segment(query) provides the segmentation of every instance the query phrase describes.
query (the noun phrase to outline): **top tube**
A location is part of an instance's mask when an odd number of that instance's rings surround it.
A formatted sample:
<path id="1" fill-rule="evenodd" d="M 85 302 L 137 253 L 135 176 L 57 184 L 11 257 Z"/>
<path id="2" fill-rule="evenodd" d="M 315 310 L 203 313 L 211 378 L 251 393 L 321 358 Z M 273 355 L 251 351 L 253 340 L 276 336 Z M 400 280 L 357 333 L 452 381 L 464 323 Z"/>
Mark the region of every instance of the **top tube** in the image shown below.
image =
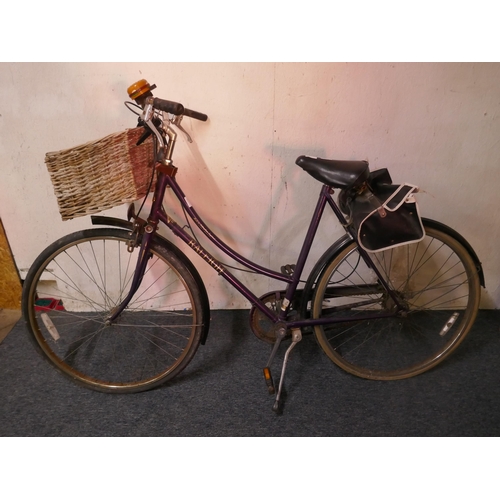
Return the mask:
<path id="1" fill-rule="evenodd" d="M 251 270 L 262 275 L 284 282 L 290 283 L 294 280 L 289 276 L 272 270 L 259 265 L 242 256 L 231 248 L 213 233 L 204 222 L 193 207 L 187 200 L 181 188 L 173 177 L 167 176 L 167 185 L 171 187 L 179 201 L 191 218 L 207 237 L 221 250 L 227 255 L 239 263 Z"/>

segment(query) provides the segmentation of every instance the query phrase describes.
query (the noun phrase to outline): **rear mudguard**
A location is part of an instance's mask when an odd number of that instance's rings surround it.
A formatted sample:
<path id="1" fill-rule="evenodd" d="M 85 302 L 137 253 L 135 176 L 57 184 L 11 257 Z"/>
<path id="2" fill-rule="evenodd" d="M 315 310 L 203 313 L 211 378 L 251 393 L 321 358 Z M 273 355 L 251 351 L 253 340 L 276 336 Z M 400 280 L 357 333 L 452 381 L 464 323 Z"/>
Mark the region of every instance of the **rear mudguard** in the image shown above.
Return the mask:
<path id="1" fill-rule="evenodd" d="M 309 314 L 307 309 L 308 305 L 312 298 L 316 284 L 322 272 L 327 264 L 348 245 L 354 240 L 347 234 L 346 234 L 329 247 L 317 261 L 308 278 L 304 287 L 300 292 L 300 298 L 299 314 L 301 318 L 308 318 Z M 308 327 L 302 329 L 304 333 L 310 333 L 310 328 Z"/>
<path id="2" fill-rule="evenodd" d="M 437 221 L 425 218 L 422 218 L 423 223 L 434 229 L 440 230 L 442 232 L 456 239 L 460 243 L 462 244 L 469 254 L 474 262 L 477 271 L 481 286 L 485 289 L 485 280 L 482 265 L 477 255 L 472 247 L 465 238 L 456 231 L 448 226 L 444 224 Z"/>
<path id="3" fill-rule="evenodd" d="M 328 263 L 344 250 L 353 240 L 347 233 L 338 240 L 331 247 L 330 246 L 320 258 L 312 270 L 307 280 L 305 287 L 301 292 L 300 316 L 307 319 L 308 315 L 307 307 L 312 298 L 316 284 L 322 272 Z M 485 288 L 485 280 L 481 262 L 472 247 L 465 238 L 453 229 L 440 222 L 426 218 L 422 218 L 423 223 L 427 226 L 442 232 L 457 240 L 467 251 L 473 260 L 476 267 L 481 286 Z"/>
<path id="4" fill-rule="evenodd" d="M 201 337 L 201 344 L 204 345 L 207 339 L 210 323 L 210 307 L 206 288 L 196 268 L 189 259 L 180 249 L 167 239 L 156 233 L 154 237 L 155 242 L 174 254 L 178 259 L 182 261 L 192 275 L 199 289 L 202 306 L 202 323 L 203 327 Z M 104 225 L 131 230 L 133 229 L 133 223 L 128 221 L 116 218 L 103 216 L 91 216 L 92 225 Z"/>

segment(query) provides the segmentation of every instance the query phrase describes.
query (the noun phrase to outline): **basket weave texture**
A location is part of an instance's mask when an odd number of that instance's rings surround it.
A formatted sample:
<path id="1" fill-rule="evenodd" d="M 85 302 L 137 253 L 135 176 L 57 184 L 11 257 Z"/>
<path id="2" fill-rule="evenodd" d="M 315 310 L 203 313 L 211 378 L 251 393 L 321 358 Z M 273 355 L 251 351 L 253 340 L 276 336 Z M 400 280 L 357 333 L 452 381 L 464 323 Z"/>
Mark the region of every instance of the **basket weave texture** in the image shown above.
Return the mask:
<path id="1" fill-rule="evenodd" d="M 69 149 L 46 153 L 45 162 L 50 175 L 62 220 L 66 220 L 95 213 L 139 199 L 146 196 L 153 172 L 152 165 L 154 154 L 151 137 L 139 146 L 135 146 L 145 129 L 141 127 L 112 134 L 100 139 Z"/>

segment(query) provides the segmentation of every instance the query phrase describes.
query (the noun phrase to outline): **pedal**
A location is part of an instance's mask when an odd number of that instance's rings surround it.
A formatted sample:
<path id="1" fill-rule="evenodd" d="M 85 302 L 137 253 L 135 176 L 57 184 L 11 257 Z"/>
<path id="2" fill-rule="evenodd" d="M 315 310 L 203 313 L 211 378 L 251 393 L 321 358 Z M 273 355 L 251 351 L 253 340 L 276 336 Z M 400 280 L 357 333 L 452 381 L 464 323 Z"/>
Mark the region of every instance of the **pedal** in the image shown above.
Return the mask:
<path id="1" fill-rule="evenodd" d="M 274 383 L 272 377 L 271 372 L 269 367 L 265 367 L 263 370 L 264 376 L 268 390 L 269 394 L 271 395 L 275 394 L 275 390 Z"/>
<path id="2" fill-rule="evenodd" d="M 275 394 L 275 388 L 273 380 L 270 369 L 270 367 L 278 350 L 282 340 L 286 337 L 286 329 L 281 325 L 276 332 L 276 339 L 272 351 L 265 368 L 263 370 L 265 381 L 270 395 Z"/>
<path id="3" fill-rule="evenodd" d="M 294 274 L 295 270 L 295 264 L 289 265 L 288 264 L 281 267 L 281 273 L 283 274 L 291 277 Z"/>

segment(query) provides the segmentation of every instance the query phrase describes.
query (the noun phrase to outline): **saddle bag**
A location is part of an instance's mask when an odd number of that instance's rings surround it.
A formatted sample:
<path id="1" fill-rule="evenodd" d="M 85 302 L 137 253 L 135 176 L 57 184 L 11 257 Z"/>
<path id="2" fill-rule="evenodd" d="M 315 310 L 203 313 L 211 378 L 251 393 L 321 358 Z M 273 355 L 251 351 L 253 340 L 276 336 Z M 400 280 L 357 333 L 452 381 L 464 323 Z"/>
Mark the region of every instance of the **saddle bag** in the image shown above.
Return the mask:
<path id="1" fill-rule="evenodd" d="M 396 185 L 392 184 L 387 171 L 382 177 L 373 171 L 373 182 L 368 181 L 367 186 L 360 194 L 351 193 L 343 198 L 341 205 L 342 209 L 349 217 L 349 221 L 353 226 L 357 235 L 359 245 L 368 252 L 377 252 L 420 241 L 426 236 L 414 194 L 419 191 L 417 187 L 409 184 Z"/>

